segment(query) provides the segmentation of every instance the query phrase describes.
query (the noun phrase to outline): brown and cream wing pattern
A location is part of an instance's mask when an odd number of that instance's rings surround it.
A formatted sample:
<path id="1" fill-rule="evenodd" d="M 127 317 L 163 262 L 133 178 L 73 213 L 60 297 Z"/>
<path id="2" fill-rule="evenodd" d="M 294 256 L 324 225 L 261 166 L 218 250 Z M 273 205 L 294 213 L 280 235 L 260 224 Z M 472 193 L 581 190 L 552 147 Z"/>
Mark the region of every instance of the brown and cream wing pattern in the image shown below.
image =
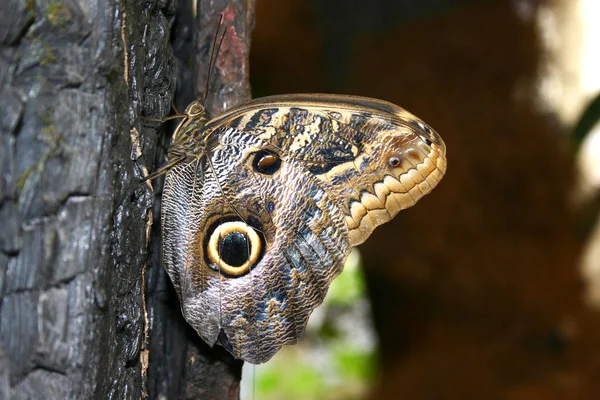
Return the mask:
<path id="1" fill-rule="evenodd" d="M 267 362 L 283 345 L 297 342 L 301 338 L 311 311 L 322 302 L 332 281 L 341 271 L 351 247 L 364 242 L 376 226 L 388 221 L 402 209 L 409 207 L 434 188 L 443 176 L 446 167 L 445 146 L 439 136 L 423 122 L 399 107 L 382 101 L 358 97 L 327 95 L 287 95 L 259 99 L 207 121 L 202 112 L 182 123 L 180 135 L 176 137 L 170 154 L 185 160 L 171 167 L 167 173 L 162 203 L 163 261 L 181 300 L 184 317 L 208 344 L 221 343 L 236 357 L 254 363 Z"/>
<path id="2" fill-rule="evenodd" d="M 314 175 L 330 188 L 333 198 L 345 211 L 352 246 L 360 244 L 366 240 L 375 227 L 388 221 L 400 211 L 413 205 L 436 186 L 446 172 L 446 151 L 444 142 L 436 132 L 420 119 L 400 107 L 385 101 L 362 97 L 319 94 L 298 94 L 273 96 L 255 100 L 244 107 L 244 113 L 233 110 L 213 120 L 207 127 L 225 123 L 241 130 L 251 132 L 298 160 Z"/>

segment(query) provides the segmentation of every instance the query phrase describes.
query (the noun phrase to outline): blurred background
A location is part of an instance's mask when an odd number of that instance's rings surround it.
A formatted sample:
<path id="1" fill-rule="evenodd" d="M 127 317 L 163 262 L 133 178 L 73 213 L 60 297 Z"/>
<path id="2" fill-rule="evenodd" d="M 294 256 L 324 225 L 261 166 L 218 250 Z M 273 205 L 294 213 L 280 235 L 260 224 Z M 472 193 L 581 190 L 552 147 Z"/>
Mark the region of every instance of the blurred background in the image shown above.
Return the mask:
<path id="1" fill-rule="evenodd" d="M 285 347 L 270 363 L 245 369 L 245 398 L 270 399 L 600 399 L 600 231 L 597 225 L 600 147 L 599 117 L 600 113 L 600 2 L 596 0 L 258 0 L 251 56 L 253 97 L 282 93 L 309 92 L 348 93 L 385 99 L 406 108 L 429 123 L 445 140 L 448 150 L 448 175 L 429 196 L 379 229 L 350 258 L 345 272 L 334 282 L 326 303 L 314 313 L 302 345 Z"/>

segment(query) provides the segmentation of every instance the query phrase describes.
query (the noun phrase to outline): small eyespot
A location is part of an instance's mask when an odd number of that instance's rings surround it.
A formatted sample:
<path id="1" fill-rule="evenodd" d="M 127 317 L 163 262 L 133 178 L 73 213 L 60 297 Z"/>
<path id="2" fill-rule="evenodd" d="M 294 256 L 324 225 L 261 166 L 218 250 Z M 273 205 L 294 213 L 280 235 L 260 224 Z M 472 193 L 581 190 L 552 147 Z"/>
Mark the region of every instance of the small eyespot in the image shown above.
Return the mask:
<path id="1" fill-rule="evenodd" d="M 275 205 L 272 201 L 268 202 L 267 207 L 269 212 L 272 213 L 275 209 Z"/>
<path id="2" fill-rule="evenodd" d="M 252 227 L 241 221 L 230 221 L 222 223 L 215 228 L 209 239 L 207 249 L 207 255 L 209 260 L 214 266 L 218 270 L 232 276 L 239 276 L 245 273 L 257 262 L 261 252 L 263 244 L 259 236 Z"/>
<path id="3" fill-rule="evenodd" d="M 401 162 L 400 158 L 393 156 L 394 157 L 390 157 L 388 161 L 389 165 L 394 168 L 399 166 Z"/>
<path id="4" fill-rule="evenodd" d="M 432 141 L 431 140 L 427 138 L 423 138 L 423 139 L 428 146 L 431 146 L 432 145 Z"/>
<path id="5" fill-rule="evenodd" d="M 280 169 L 281 165 L 281 159 L 276 155 L 272 153 L 267 151 L 262 150 L 255 153 L 254 158 L 252 162 L 252 166 L 255 171 L 265 175 L 272 175 Z"/>

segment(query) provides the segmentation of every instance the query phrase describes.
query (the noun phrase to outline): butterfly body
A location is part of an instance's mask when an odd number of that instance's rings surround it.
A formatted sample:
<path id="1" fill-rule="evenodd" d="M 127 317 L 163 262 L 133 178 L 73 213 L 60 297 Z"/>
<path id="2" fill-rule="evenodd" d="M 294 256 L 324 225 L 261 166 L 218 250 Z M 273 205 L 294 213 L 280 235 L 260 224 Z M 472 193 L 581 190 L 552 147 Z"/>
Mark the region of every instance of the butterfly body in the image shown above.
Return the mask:
<path id="1" fill-rule="evenodd" d="M 265 362 L 283 345 L 297 342 L 301 337 L 311 311 L 323 301 L 330 283 L 340 272 L 351 247 L 363 243 L 376 227 L 388 221 L 402 209 L 409 207 L 435 187 L 444 174 L 446 166 L 445 146 L 438 134 L 413 115 L 390 103 L 361 97 L 330 95 L 285 95 L 258 99 L 209 120 L 200 103 L 192 103 L 177 130 L 169 154 L 170 164 L 165 181 L 162 209 L 163 239 L 163 261 L 181 300 L 184 317 L 208 344 L 220 343 L 237 357 L 253 363 Z"/>

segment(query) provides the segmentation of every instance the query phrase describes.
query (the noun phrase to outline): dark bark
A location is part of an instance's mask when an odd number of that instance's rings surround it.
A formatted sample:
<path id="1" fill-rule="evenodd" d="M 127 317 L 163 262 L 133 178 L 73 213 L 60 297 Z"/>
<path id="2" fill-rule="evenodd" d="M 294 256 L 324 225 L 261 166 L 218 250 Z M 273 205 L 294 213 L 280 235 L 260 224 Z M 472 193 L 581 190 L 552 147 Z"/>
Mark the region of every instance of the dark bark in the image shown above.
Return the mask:
<path id="1" fill-rule="evenodd" d="M 209 371 L 230 370 L 210 357 L 212 350 L 199 344 L 198 337 L 187 329 L 159 261 L 158 243 L 154 244 L 148 260 L 151 223 L 158 211 L 153 187 L 142 179 L 160 158 L 155 145 L 164 134 L 163 124 L 152 122 L 149 118 L 163 118 L 169 113 L 176 82 L 176 60 L 170 46 L 170 33 L 177 9 L 177 1 L 99 2 L 2 0 L 0 18 L 0 173 L 0 398 L 140 398 L 149 392 L 151 396 L 220 398 L 214 390 L 223 380 L 222 376 Z M 247 51 L 250 17 L 244 17 L 236 28 Z M 245 81 L 233 91 L 233 99 L 246 99 Z M 185 34 L 175 31 L 176 44 L 186 45 Z M 204 374 L 202 383 L 187 383 L 199 371 Z M 177 26 L 190 33 L 190 20 Z M 228 373 L 234 383 L 239 381 L 239 372 Z M 236 18 L 246 11 L 233 7 Z M 212 4 L 211 12 L 218 13 L 222 7 Z"/>

